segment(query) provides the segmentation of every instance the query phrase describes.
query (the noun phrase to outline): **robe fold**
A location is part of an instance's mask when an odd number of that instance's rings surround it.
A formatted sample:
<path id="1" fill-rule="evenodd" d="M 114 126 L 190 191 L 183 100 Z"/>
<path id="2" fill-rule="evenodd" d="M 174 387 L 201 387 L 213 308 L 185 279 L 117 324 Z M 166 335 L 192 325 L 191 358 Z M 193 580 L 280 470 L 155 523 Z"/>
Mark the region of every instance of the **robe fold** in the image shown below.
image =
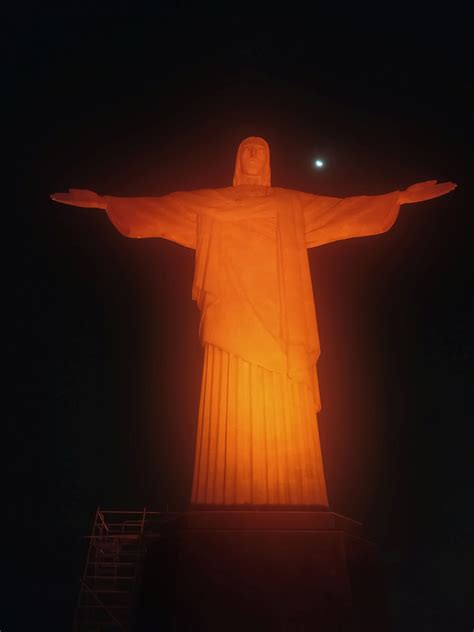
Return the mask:
<path id="1" fill-rule="evenodd" d="M 162 237 L 196 250 L 196 260 L 192 294 L 201 312 L 200 339 L 205 351 L 198 424 L 192 502 L 197 505 L 328 505 L 316 416 L 321 407 L 316 368 L 320 350 L 307 249 L 337 240 L 386 232 L 393 224 L 399 212 L 399 192 L 378 196 L 361 196 L 342 199 L 308 194 L 281 188 L 242 186 L 172 193 L 161 197 L 131 198 L 107 197 L 107 213 L 114 226 L 127 237 Z"/>

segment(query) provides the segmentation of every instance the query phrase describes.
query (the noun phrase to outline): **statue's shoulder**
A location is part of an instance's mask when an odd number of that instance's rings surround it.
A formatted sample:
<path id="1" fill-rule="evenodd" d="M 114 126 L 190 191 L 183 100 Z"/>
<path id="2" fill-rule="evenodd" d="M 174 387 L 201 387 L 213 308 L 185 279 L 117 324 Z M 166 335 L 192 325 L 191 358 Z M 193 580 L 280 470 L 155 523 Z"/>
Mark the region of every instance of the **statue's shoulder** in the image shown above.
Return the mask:
<path id="1" fill-rule="evenodd" d="M 201 189 L 195 189 L 175 191 L 172 195 L 178 195 L 180 194 L 190 196 L 202 197 L 215 196 L 220 189 L 206 188 Z"/>
<path id="2" fill-rule="evenodd" d="M 282 192 L 283 195 L 285 195 L 297 197 L 314 197 L 315 195 L 314 193 L 310 193 L 305 191 L 292 189 L 288 188 L 278 188 L 278 190 Z"/>
<path id="3" fill-rule="evenodd" d="M 326 204 L 327 202 L 331 202 L 336 201 L 340 199 L 333 196 L 322 195 L 318 193 L 312 193 L 305 191 L 289 189 L 278 189 L 282 192 L 281 194 L 298 201 L 303 205 L 310 203 L 315 203 Z"/>
<path id="4" fill-rule="evenodd" d="M 294 205 L 296 203 L 302 203 L 308 198 L 312 195 L 301 191 L 288 188 L 275 187 L 275 195 L 279 197 L 283 200 L 290 202 Z"/>
<path id="5" fill-rule="evenodd" d="M 222 193 L 227 189 L 211 188 L 203 188 L 199 189 L 181 190 L 172 192 L 167 196 L 171 199 L 181 200 L 190 204 L 194 204 L 198 206 L 203 205 L 210 205 L 221 202 L 227 197 L 226 193 Z"/>
<path id="6" fill-rule="evenodd" d="M 209 191 L 212 191 L 214 195 L 227 198 L 231 197 L 235 192 L 235 187 L 231 186 L 227 186 L 229 187 L 221 187 L 213 189 L 209 189 Z"/>
<path id="7" fill-rule="evenodd" d="M 219 201 L 228 200 L 232 198 L 235 194 L 235 187 L 231 186 L 228 187 L 210 188 L 195 190 L 190 192 L 198 197 L 204 198 L 210 201 Z"/>
<path id="8" fill-rule="evenodd" d="M 278 187 L 273 187 L 273 191 L 278 195 L 292 197 L 292 196 L 296 196 L 300 193 L 299 191 L 288 188 Z"/>

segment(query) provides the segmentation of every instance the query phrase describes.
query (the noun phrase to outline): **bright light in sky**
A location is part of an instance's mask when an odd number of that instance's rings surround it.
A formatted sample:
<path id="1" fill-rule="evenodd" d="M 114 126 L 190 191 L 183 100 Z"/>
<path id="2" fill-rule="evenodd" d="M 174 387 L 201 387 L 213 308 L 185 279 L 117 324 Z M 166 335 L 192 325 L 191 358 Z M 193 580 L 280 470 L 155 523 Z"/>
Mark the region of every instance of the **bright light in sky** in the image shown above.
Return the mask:
<path id="1" fill-rule="evenodd" d="M 324 161 L 320 159 L 316 159 L 314 163 L 317 168 L 322 168 L 324 165 Z"/>

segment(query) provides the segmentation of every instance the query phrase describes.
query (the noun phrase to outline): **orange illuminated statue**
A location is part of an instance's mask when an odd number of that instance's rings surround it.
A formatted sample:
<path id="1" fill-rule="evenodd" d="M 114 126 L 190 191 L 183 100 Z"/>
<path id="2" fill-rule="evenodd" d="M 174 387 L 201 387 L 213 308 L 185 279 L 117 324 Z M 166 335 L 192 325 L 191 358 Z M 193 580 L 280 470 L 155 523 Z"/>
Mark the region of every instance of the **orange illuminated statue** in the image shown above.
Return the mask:
<path id="1" fill-rule="evenodd" d="M 193 505 L 289 505 L 328 506 L 316 413 L 321 409 L 316 367 L 320 350 L 307 249 L 338 240 L 383 233 L 395 223 L 401 204 L 423 201 L 450 192 L 456 184 L 430 181 L 384 195 L 341 198 L 321 196 L 271 186 L 270 153 L 266 140 L 252 136 L 239 144 L 232 187 L 172 193 L 161 197 L 124 198 L 98 195 L 91 191 L 72 189 L 67 193 L 54 193 L 52 199 L 69 205 L 103 208 L 122 235 L 135 238 L 162 237 L 197 251 L 192 295 L 201 312 L 200 337 L 205 352 L 199 412 L 192 498 Z"/>

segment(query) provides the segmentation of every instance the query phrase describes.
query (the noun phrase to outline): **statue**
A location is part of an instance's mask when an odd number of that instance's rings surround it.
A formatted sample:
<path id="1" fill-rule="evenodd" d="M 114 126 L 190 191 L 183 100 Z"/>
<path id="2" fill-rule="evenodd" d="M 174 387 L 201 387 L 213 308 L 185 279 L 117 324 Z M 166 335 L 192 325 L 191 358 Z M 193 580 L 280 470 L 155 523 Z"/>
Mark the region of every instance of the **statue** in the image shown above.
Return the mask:
<path id="1" fill-rule="evenodd" d="M 160 197 L 125 198 L 101 195 L 85 190 L 70 189 L 68 193 L 53 193 L 51 199 L 68 205 L 104 209 L 113 224 L 124 236 L 133 238 L 162 237 L 197 251 L 192 294 L 201 312 L 200 337 L 205 352 L 199 411 L 192 496 L 192 506 L 328 506 L 316 413 L 321 409 L 316 367 L 320 350 L 307 249 L 338 240 L 387 232 L 397 219 L 400 205 L 442 196 L 457 187 L 454 183 L 425 182 L 383 195 L 340 198 L 315 195 L 271 186 L 270 153 L 268 143 L 258 136 L 243 139 L 237 153 L 233 186 L 167 194 Z"/>

